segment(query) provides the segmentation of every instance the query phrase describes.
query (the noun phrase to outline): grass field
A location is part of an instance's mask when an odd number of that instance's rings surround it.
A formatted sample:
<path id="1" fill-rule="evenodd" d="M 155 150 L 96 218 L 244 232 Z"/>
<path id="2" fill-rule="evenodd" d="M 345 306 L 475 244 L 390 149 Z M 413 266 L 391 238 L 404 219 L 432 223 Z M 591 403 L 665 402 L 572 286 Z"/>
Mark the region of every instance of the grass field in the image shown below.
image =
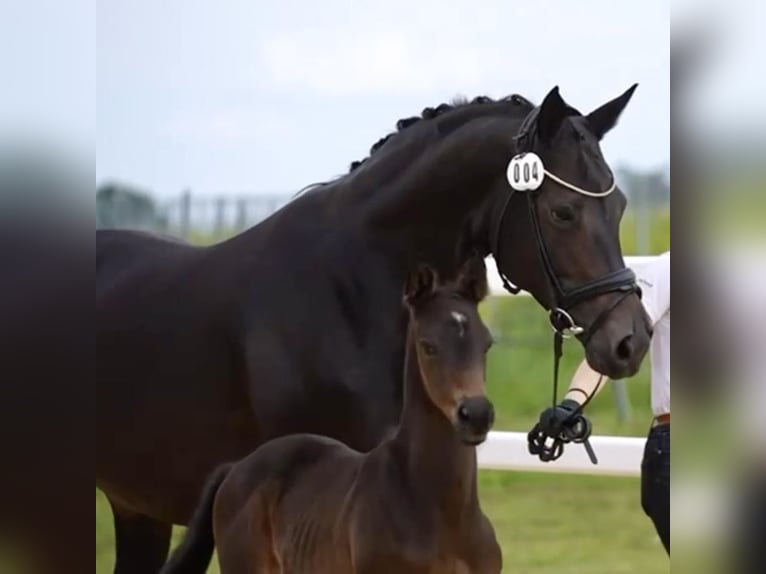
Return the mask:
<path id="1" fill-rule="evenodd" d="M 482 506 L 494 524 L 504 554 L 504 572 L 551 574 L 645 574 L 669 572 L 670 563 L 649 521 L 640 508 L 638 479 L 568 475 L 482 471 L 479 484 Z M 489 355 L 488 372 L 489 393 L 497 412 L 496 430 L 529 431 L 541 409 L 550 404 L 552 368 L 551 333 L 545 313 L 531 298 L 492 298 L 482 305 L 482 314 L 499 341 Z M 644 436 L 649 428 L 649 365 L 647 360 L 640 372 L 626 384 L 633 413 L 626 421 L 619 421 L 612 389 L 607 387 L 588 408 L 596 434 Z M 114 551 L 111 513 L 102 493 L 96 492 L 96 574 L 109 573 L 113 569 Z M 651 217 L 650 249 L 653 254 L 670 247 L 669 212 L 660 210 Z M 578 342 L 565 344 L 561 381 L 563 388 L 583 356 Z M 620 229 L 624 253 L 636 253 L 635 217 L 628 209 Z M 174 529 L 174 544 L 182 538 L 183 528 Z M 196 242 L 210 242 L 213 238 L 194 237 Z M 214 564 L 208 572 L 219 572 Z"/>

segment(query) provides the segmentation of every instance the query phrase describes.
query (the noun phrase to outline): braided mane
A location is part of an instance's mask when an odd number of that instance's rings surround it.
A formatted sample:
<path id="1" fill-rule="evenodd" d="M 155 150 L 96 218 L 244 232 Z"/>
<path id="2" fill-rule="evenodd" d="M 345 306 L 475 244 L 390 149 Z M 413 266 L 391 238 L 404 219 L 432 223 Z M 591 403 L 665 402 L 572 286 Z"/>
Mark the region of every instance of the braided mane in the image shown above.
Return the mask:
<path id="1" fill-rule="evenodd" d="M 420 116 L 413 116 L 398 120 L 396 124 L 396 131 L 390 133 L 380 139 L 371 146 L 369 156 L 361 160 L 355 161 L 350 164 L 349 174 L 357 169 L 385 144 L 391 138 L 407 128 L 420 121 L 432 119 L 462 107 L 475 105 L 504 102 L 511 102 L 518 105 L 527 107 L 531 110 L 534 106 L 533 103 L 522 96 L 517 94 L 513 94 L 506 97 L 496 100 L 487 96 L 479 96 L 469 101 L 466 99 L 456 99 L 449 103 L 443 103 L 435 107 L 427 107 L 423 109 Z"/>
<path id="2" fill-rule="evenodd" d="M 396 131 L 388 134 L 371 146 L 369 157 L 351 163 L 348 173 L 352 173 L 360 167 L 376 152 L 380 149 L 392 138 L 407 128 L 420 121 L 433 119 L 451 111 L 468 106 L 507 102 L 526 108 L 529 112 L 536 106 L 533 102 L 518 94 L 513 94 L 499 99 L 494 99 L 487 96 L 478 96 L 469 101 L 465 98 L 454 98 L 451 103 L 443 103 L 435 107 L 425 107 L 419 116 L 413 116 L 396 121 Z M 310 190 L 321 188 L 332 182 L 325 181 L 310 184 L 297 191 L 292 197 L 295 198 Z M 336 180 L 345 176 L 341 175 Z"/>

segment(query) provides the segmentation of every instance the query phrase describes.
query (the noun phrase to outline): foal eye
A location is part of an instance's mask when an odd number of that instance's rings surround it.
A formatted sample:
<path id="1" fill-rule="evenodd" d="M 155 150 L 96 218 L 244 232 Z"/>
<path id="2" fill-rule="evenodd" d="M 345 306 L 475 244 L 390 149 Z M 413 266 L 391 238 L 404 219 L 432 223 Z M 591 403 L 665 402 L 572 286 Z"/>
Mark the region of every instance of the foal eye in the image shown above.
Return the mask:
<path id="1" fill-rule="evenodd" d="M 573 208 L 569 206 L 559 206 L 551 210 L 551 215 L 554 220 L 560 223 L 568 223 L 572 222 L 575 218 L 575 213 Z"/>
<path id="2" fill-rule="evenodd" d="M 425 341 L 421 341 L 421 347 L 424 353 L 429 356 L 433 356 L 437 354 L 437 349 L 432 343 Z"/>

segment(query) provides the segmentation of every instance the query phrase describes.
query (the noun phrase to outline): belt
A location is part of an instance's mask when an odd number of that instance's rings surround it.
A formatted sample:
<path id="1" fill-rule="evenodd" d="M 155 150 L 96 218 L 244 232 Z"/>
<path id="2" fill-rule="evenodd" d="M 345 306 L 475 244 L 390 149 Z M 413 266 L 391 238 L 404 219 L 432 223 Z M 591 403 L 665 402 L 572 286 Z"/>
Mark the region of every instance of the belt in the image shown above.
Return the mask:
<path id="1" fill-rule="evenodd" d="M 652 427 L 662 426 L 666 425 L 670 425 L 670 413 L 666 413 L 668 414 L 664 414 L 654 417 Z"/>

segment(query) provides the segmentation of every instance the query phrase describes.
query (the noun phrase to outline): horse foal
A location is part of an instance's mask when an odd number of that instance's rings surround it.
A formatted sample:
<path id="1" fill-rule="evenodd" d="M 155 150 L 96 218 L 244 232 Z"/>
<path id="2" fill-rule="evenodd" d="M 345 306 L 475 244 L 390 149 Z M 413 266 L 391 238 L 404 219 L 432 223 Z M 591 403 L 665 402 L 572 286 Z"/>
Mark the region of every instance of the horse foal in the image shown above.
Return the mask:
<path id="1" fill-rule="evenodd" d="M 470 260 L 455 283 L 439 285 L 433 270 L 423 266 L 406 282 L 405 300 L 410 312 L 405 363 L 405 402 L 397 434 L 368 453 L 360 453 L 331 438 L 300 433 L 271 440 L 235 464 L 221 467 L 210 479 L 183 543 L 162 572 L 183 574 L 205 573 L 216 544 L 221 574 L 284 574 L 499 573 L 502 560 L 492 525 L 480 509 L 477 493 L 476 445 L 484 441 L 494 419 L 493 407 L 485 395 L 485 356 L 492 340 L 478 314 L 477 305 L 487 294 L 486 275 L 483 260 Z"/>

